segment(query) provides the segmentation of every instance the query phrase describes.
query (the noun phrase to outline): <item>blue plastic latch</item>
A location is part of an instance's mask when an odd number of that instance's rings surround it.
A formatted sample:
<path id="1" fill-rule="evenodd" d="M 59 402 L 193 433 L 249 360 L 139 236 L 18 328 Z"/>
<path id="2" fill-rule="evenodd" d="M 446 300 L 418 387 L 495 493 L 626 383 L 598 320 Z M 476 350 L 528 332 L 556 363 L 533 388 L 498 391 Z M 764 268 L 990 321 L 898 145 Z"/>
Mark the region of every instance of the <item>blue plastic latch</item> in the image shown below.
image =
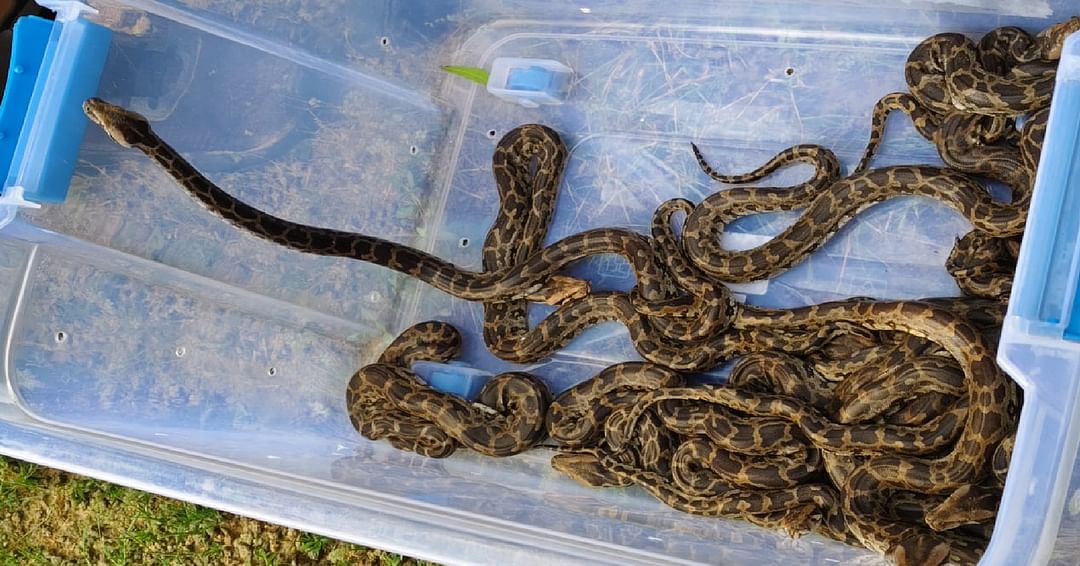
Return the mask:
<path id="1" fill-rule="evenodd" d="M 522 69 L 511 69 L 506 85 L 510 89 L 534 92 L 541 92 L 547 89 L 555 77 L 555 75 L 546 69 L 538 66 L 532 66 Z"/>
<path id="2" fill-rule="evenodd" d="M 442 363 L 421 361 L 413 364 L 413 370 L 434 388 L 440 391 L 458 396 L 468 400 L 476 399 L 484 385 L 491 377 L 490 373 L 473 368 L 459 362 Z"/>
<path id="3" fill-rule="evenodd" d="M 9 170 L 24 120 L 27 116 L 29 103 L 41 68 L 41 64 L 53 27 L 53 21 L 33 16 L 18 18 L 13 28 L 11 54 L 6 85 L 3 94 L 3 100 L 0 104 L 0 170 L 6 174 Z"/>
<path id="4" fill-rule="evenodd" d="M 1080 34 L 1074 34 L 1065 41 L 1060 62 L 1032 199 L 1009 307 L 1009 326 L 1026 335 L 1080 342 Z"/>
<path id="5" fill-rule="evenodd" d="M 50 21 L 34 17 L 24 17 L 17 21 L 13 31 L 12 58 L 0 112 L 0 164 L 4 173 L 3 193 L 0 197 L 0 228 L 12 219 L 17 208 L 45 203 L 62 202 L 66 197 L 87 123 L 81 107 L 84 100 L 96 92 L 111 40 L 111 30 L 83 19 L 83 15 L 97 12 L 79 1 L 43 0 L 38 3 L 57 12 L 56 21 Z"/>
<path id="6" fill-rule="evenodd" d="M 500 98 L 530 108 L 534 108 L 543 105 L 555 105 L 562 104 L 570 89 L 573 73 L 571 68 L 557 61 L 542 59 L 508 58 L 498 58 L 493 61 L 487 85 L 487 91 Z"/>

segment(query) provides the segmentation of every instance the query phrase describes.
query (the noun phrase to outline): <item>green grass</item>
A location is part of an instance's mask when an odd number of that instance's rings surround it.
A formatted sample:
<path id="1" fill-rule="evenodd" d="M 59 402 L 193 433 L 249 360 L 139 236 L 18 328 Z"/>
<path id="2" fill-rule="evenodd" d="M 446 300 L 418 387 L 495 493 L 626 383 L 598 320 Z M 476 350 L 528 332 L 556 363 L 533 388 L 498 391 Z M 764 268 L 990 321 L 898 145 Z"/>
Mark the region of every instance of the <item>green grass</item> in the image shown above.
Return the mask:
<path id="1" fill-rule="evenodd" d="M 0 477 L 0 511 L 7 512 L 17 508 L 21 498 L 39 487 L 35 478 L 35 474 L 38 470 L 38 466 L 20 461 L 4 462 L 0 464 L 3 473 Z"/>
<path id="2" fill-rule="evenodd" d="M 333 542 L 331 539 L 318 535 L 307 533 L 300 534 L 299 548 L 306 556 L 313 560 L 322 557 L 325 551 Z"/>
<path id="3" fill-rule="evenodd" d="M 401 555 L 384 555 L 380 557 L 383 566 L 400 566 L 402 559 Z"/>
<path id="4" fill-rule="evenodd" d="M 123 565 L 135 564 L 188 565 L 240 564 L 258 566 L 309 564 L 404 566 L 424 563 L 411 559 L 265 523 L 83 477 L 73 475 L 0 456 L 0 565 L 90 564 Z"/>

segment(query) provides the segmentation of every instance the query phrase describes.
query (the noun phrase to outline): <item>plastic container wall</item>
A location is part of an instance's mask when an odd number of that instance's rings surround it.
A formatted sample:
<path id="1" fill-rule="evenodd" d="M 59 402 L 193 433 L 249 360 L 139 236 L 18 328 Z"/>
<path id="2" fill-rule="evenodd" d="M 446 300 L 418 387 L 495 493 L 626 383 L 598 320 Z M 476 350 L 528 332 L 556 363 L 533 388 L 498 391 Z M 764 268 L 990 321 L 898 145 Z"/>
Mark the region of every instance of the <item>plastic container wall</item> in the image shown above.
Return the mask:
<path id="1" fill-rule="evenodd" d="M 290 220 L 373 234 L 426 249 L 463 266 L 479 270 L 481 245 L 496 208 L 490 158 L 499 136 L 522 122 L 542 122 L 558 130 L 572 149 L 550 240 L 591 227 L 621 226 L 645 232 L 655 205 L 677 195 L 696 200 L 720 188 L 699 171 L 688 146 L 696 141 L 719 171 L 747 171 L 792 143 L 826 143 L 851 167 L 866 140 L 870 109 L 881 95 L 904 87 L 902 66 L 911 48 L 927 35 L 944 30 L 978 34 L 1007 23 L 1037 29 L 1070 16 L 1067 2 L 954 5 L 918 1 L 882 8 L 875 3 L 695 2 L 664 5 L 636 2 L 375 2 L 361 10 L 345 4 L 94 2 L 114 38 L 97 95 L 146 114 L 161 135 L 231 194 Z M 478 340 L 481 306 L 458 301 L 380 267 L 289 252 L 246 235 L 207 213 L 140 153 L 119 147 L 90 127 L 66 203 L 26 212 L 0 232 L 5 393 L 0 394 L 0 452 L 315 532 L 448 563 L 721 563 L 726 564 L 875 563 L 870 553 L 809 536 L 796 540 L 742 523 L 683 515 L 635 490 L 586 490 L 551 470 L 545 450 L 499 460 L 463 453 L 440 462 L 360 439 L 345 415 L 344 388 L 353 370 L 372 359 L 399 330 L 431 317 L 455 323 L 467 337 L 461 362 L 480 372 L 515 368 L 491 357 Z M 955 237 L 971 229 L 965 220 L 940 204 L 909 198 L 884 203 L 858 218 L 809 261 L 773 280 L 740 287 L 746 301 L 767 306 L 794 306 L 855 295 L 907 298 L 959 293 L 943 266 Z M 1072 470 L 1072 458 L 1045 459 L 1044 451 L 1069 444 L 1020 443 L 1017 453 L 1036 451 L 1022 488 L 1010 477 L 1010 503 L 986 563 L 1013 564 L 1025 547 L 1032 561 L 1069 555 L 1068 538 L 1078 533 L 1066 507 L 1057 526 L 1023 510 L 1027 488 L 1073 475 L 1041 464 L 1051 461 Z M 573 68 L 575 81 L 562 105 L 530 109 L 501 101 L 474 84 L 440 72 L 439 65 L 487 66 L 498 57 L 549 59 Z M 623 328 L 606 324 L 586 333 L 563 353 L 528 367 L 559 392 L 613 361 L 636 358 Z M 896 120 L 876 164 L 937 162 L 935 151 L 902 120 Z M 624 261 L 604 256 L 575 267 L 605 289 L 628 288 L 633 278 Z M 752 245 L 782 228 L 793 215 L 777 214 L 742 220 L 731 227 L 731 245 Z M 1024 369 L 1069 370 L 1050 346 L 1031 351 Z M 778 185 L 799 182 L 808 171 L 796 168 L 771 179 Z M 1057 416 L 1076 409 L 1075 397 L 1058 396 Z M 1025 424 L 1041 412 L 1024 411 Z"/>
<path id="2" fill-rule="evenodd" d="M 1025 397 L 1019 432 L 994 538 L 995 556 L 1005 555 L 1002 564 L 1017 563 L 1028 557 L 1039 563 L 1051 558 L 1056 563 L 1075 563 L 1080 547 L 1077 536 L 1080 532 L 1080 473 L 1075 460 L 1080 428 L 1076 418 L 1080 372 L 1080 345 L 1076 329 L 1080 322 L 1077 314 L 1078 234 L 1080 230 L 1080 195 L 1076 191 L 1080 150 L 1077 126 L 1080 115 L 1080 34 L 1066 41 L 1058 73 L 1052 108 L 1013 291 L 999 349 L 998 362 L 1024 387 Z M 1011 533 L 1025 533 L 1022 538 Z"/>

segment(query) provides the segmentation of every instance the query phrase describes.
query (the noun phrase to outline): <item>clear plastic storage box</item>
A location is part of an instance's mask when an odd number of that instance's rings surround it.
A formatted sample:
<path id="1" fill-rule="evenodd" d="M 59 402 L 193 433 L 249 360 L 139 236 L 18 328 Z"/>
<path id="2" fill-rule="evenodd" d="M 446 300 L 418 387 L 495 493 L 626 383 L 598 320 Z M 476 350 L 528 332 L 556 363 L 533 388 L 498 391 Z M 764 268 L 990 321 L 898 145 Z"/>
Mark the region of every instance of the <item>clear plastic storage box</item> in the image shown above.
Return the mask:
<path id="1" fill-rule="evenodd" d="M 572 150 L 550 239 L 592 227 L 619 226 L 646 231 L 655 206 L 677 195 L 696 200 L 720 188 L 699 171 L 689 147 L 696 141 L 719 171 L 747 171 L 794 142 L 826 144 L 852 168 L 867 139 L 871 107 L 882 94 L 904 88 L 903 63 L 915 44 L 939 30 L 980 34 L 1007 23 L 1036 30 L 1080 12 L 1080 5 L 1066 0 L 861 2 L 857 0 L 689 2 L 480 0 L 333 2 L 271 2 L 129 0 L 93 3 L 97 14 L 68 11 L 53 31 L 58 65 L 78 56 L 63 36 L 77 33 L 82 17 L 113 30 L 96 93 L 149 116 L 158 132 L 232 195 L 291 220 L 380 235 L 476 269 L 497 199 L 489 162 L 498 137 L 523 122 L 543 122 L 561 133 Z M 343 392 L 351 374 L 411 323 L 433 318 L 454 322 L 466 335 L 465 374 L 511 368 L 486 352 L 478 336 L 481 309 L 374 265 L 296 253 L 250 237 L 205 211 L 140 153 L 120 147 L 93 126 L 85 130 L 65 202 L 21 209 L 0 232 L 3 390 L 0 394 L 0 453 L 323 534 L 442 562 L 509 564 L 565 563 L 872 564 L 883 558 L 811 535 L 798 540 L 740 522 L 696 517 L 672 510 L 638 490 L 586 489 L 550 469 L 547 450 L 496 460 L 461 451 L 446 460 L 429 460 L 360 438 L 347 420 Z M 1042 169 L 999 359 L 1026 390 L 1021 428 L 1004 501 L 985 564 L 1074 564 L 1080 561 L 1080 470 L 1076 466 L 1080 317 L 1076 317 L 1080 204 L 1072 165 L 1080 155 L 1080 42 L 1066 47 Z M 900 299 L 959 293 L 943 265 L 955 238 L 970 229 L 965 219 L 938 203 L 907 197 L 878 206 L 858 218 L 811 259 L 774 280 L 739 287 L 746 301 L 765 306 L 795 306 L 858 295 Z M 501 100 L 473 82 L 442 72 L 439 65 L 489 67 L 496 58 L 549 59 L 572 69 L 573 82 L 562 104 L 528 108 Z M 593 329 L 555 357 L 529 367 L 558 392 L 612 362 L 636 358 L 623 327 L 612 323 Z M 936 151 L 902 117 L 892 123 L 877 164 L 937 163 Z M 633 277 L 623 260 L 602 256 L 576 266 L 604 289 L 627 288 Z M 49 145 L 39 143 L 16 155 L 6 186 L 31 191 Z M 793 215 L 776 214 L 739 221 L 730 236 L 732 245 L 752 245 L 780 229 Z M 41 107 L 22 129 L 41 132 L 67 106 Z M 776 177 L 777 184 L 804 178 L 808 170 L 795 168 Z M 0 200 L 0 219 L 15 212 L 18 202 Z M 34 96 L 60 102 L 47 81 Z"/>

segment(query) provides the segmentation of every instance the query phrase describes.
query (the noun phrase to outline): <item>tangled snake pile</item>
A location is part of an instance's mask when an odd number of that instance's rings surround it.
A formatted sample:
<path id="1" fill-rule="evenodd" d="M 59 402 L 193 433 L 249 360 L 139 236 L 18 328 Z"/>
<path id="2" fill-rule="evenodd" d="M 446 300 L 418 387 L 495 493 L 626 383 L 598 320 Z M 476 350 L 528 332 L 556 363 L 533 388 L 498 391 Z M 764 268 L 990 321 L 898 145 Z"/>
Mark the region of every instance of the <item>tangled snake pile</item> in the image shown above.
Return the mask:
<path id="1" fill-rule="evenodd" d="M 578 481 L 593 486 L 638 486 L 670 506 L 694 514 L 739 518 L 792 533 L 812 532 L 885 553 L 901 564 L 975 563 L 988 541 L 1011 453 L 1021 394 L 993 360 L 1032 189 L 1063 39 L 1080 25 L 1077 17 L 1032 35 L 1016 27 L 995 28 L 976 43 L 957 33 L 928 37 L 911 52 L 905 68 L 908 91 L 888 94 L 874 106 L 869 144 L 855 171 L 844 177 L 834 152 L 819 145 L 795 145 L 744 176 L 718 174 L 695 145 L 692 152 L 707 175 L 729 185 L 755 182 L 794 162 L 814 165 L 813 177 L 794 187 L 737 187 L 717 192 L 697 204 L 677 198 L 657 207 L 650 236 L 614 228 L 585 231 L 544 247 L 568 150 L 552 129 L 531 123 L 508 132 L 496 147 L 493 166 L 501 207 L 483 248 L 483 272 L 471 272 L 415 249 L 369 236 L 292 223 L 246 205 L 213 184 L 153 132 L 144 117 L 95 98 L 84 103 L 87 115 L 121 145 L 139 149 L 157 162 L 210 211 L 258 237 L 307 253 L 355 258 L 408 274 L 456 297 L 484 303 L 484 344 L 501 359 L 522 364 L 549 356 L 590 326 L 615 320 L 624 325 L 643 361 L 618 363 L 553 398 L 543 381 L 526 372 L 507 372 L 491 378 L 474 402 L 435 390 L 409 369 L 416 360 L 447 362 L 456 356 L 462 337 L 450 324 L 432 321 L 416 324 L 399 335 L 376 362 L 357 370 L 347 385 L 346 402 L 352 424 L 363 436 L 432 457 L 447 457 L 460 446 L 490 456 L 511 456 L 550 440 L 558 444 L 551 465 Z M 787 310 L 770 310 L 737 304 L 724 284 L 773 277 L 803 260 L 861 211 L 882 201 L 907 194 L 943 201 L 970 220 L 973 230 L 958 240 L 945 265 L 965 296 L 894 302 L 859 298 Z M 914 165 L 870 168 L 890 111 L 907 113 L 921 135 L 934 144 L 945 166 Z M 593 292 L 586 281 L 558 273 L 573 261 L 597 254 L 621 254 L 632 265 L 638 282 L 630 292 Z M 747 214 L 801 209 L 798 220 L 762 246 L 733 252 L 720 246 L 724 225 Z M 738 358 L 725 385 L 689 385 L 686 375 Z M 530 300 L 559 306 L 534 328 L 527 323 Z M 990 199 L 984 180 L 1000 182 L 1013 191 L 1008 204 Z"/>

